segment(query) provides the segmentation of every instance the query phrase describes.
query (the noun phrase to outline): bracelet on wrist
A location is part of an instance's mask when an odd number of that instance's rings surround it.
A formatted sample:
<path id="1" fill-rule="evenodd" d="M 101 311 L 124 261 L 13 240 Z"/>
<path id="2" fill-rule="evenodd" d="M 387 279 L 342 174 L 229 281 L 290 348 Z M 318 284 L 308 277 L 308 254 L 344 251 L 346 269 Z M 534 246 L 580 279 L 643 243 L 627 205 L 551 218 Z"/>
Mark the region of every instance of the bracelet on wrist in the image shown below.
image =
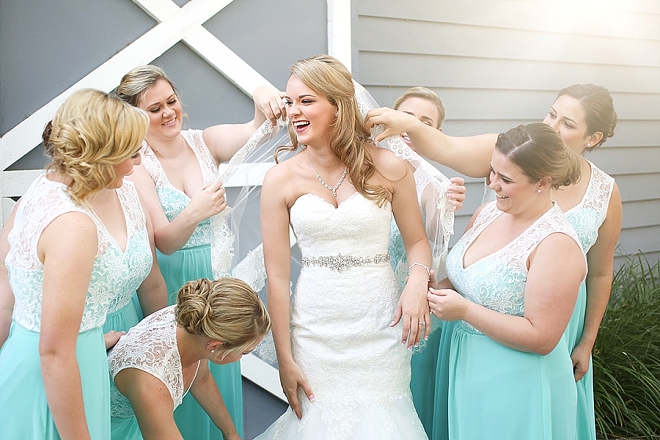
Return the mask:
<path id="1" fill-rule="evenodd" d="M 419 262 L 413 262 L 409 267 L 409 271 L 415 266 L 419 266 L 423 268 L 427 271 L 428 277 L 429 282 L 431 277 L 431 276 L 429 267 Z"/>

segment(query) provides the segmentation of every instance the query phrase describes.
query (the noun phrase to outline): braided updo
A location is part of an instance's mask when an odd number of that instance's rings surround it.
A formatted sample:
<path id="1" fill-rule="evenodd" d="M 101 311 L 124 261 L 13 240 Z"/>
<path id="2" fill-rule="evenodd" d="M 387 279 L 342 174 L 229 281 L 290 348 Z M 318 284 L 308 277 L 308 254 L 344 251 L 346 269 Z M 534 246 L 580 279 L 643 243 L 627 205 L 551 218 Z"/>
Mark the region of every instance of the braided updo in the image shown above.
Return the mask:
<path id="1" fill-rule="evenodd" d="M 179 290 L 177 299 L 176 318 L 177 323 L 190 334 L 210 337 L 222 341 L 223 353 L 222 358 L 231 355 L 241 354 L 262 337 L 270 329 L 271 323 L 268 312 L 256 293 L 248 284 L 239 279 L 227 277 L 213 281 L 206 279 L 201 279 L 188 282 Z"/>

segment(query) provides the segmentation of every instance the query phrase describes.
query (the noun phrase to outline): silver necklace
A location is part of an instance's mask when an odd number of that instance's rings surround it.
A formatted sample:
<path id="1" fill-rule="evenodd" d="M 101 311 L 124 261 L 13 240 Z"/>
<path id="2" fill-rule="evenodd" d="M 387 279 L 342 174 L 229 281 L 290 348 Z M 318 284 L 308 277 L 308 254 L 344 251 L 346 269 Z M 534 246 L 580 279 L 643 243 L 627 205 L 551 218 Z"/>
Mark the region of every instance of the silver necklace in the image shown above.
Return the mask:
<path id="1" fill-rule="evenodd" d="M 342 175 L 337 183 L 334 187 L 329 186 L 322 178 L 316 169 L 310 158 L 309 154 L 309 150 L 307 150 L 308 161 L 314 170 L 317 178 L 320 183 L 326 188 L 331 191 L 334 197 L 338 197 L 336 192 L 342 183 L 348 171 L 346 167 Z"/>

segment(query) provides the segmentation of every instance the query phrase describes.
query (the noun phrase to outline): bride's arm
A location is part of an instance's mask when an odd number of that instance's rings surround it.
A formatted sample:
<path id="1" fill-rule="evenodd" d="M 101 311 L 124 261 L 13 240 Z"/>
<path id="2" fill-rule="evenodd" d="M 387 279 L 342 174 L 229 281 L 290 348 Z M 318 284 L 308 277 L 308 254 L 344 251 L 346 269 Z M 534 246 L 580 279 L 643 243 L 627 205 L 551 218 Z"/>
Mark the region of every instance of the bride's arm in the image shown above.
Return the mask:
<path id="1" fill-rule="evenodd" d="M 431 251 L 422 220 L 417 200 L 416 188 L 413 174 L 407 163 L 397 158 L 388 150 L 372 150 L 372 155 L 380 173 L 390 180 L 392 184 L 392 210 L 403 240 L 406 251 L 407 260 L 410 267 L 410 274 L 398 305 L 396 314 L 393 321 L 393 325 L 402 319 L 403 323 L 402 343 L 407 343 L 408 347 L 418 344 L 422 337 L 428 337 L 430 330 L 430 317 L 428 303 L 426 296 L 427 289 L 430 278 L 431 256 Z"/>
<path id="2" fill-rule="evenodd" d="M 291 256 L 289 230 L 289 214 L 285 193 L 287 178 L 286 163 L 282 163 L 268 171 L 264 180 L 261 197 L 261 224 L 266 272 L 267 276 L 268 307 L 272 322 L 272 330 L 279 366 L 280 377 L 283 390 L 291 407 L 300 419 L 302 415 L 297 391 L 300 386 L 311 401 L 315 399 L 301 367 L 293 360 L 290 337 L 290 292 L 289 288 L 290 280 Z"/>

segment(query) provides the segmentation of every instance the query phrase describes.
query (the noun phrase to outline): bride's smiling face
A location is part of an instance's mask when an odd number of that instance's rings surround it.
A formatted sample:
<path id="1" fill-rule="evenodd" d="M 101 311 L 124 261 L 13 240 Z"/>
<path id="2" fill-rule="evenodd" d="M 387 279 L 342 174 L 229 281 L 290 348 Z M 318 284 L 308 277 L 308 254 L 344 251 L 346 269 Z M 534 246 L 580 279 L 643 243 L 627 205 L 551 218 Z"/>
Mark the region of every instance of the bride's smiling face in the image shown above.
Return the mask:
<path id="1" fill-rule="evenodd" d="M 285 101 L 288 119 L 296 134 L 299 143 L 310 146 L 328 144 L 333 130 L 333 125 L 336 121 L 337 108 L 324 96 L 314 91 L 307 86 L 296 76 L 292 75 L 287 83 Z"/>

